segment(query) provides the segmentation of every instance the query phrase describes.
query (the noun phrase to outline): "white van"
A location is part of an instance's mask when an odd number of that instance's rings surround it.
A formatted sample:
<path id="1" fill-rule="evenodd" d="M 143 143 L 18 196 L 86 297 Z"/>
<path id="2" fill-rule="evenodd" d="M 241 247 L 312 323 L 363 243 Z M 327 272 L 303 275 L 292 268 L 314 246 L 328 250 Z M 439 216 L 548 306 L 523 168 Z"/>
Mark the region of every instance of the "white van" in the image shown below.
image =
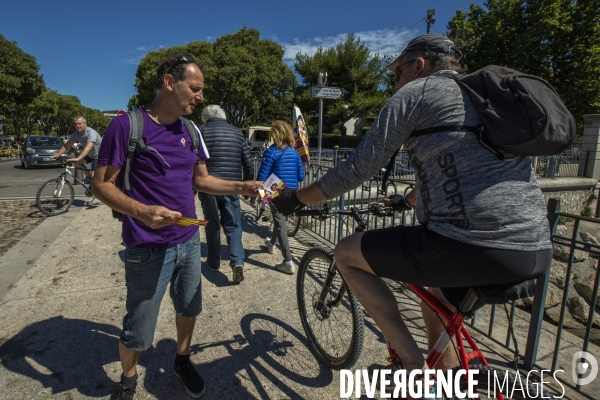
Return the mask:
<path id="1" fill-rule="evenodd" d="M 249 147 L 251 151 L 263 150 L 273 144 L 270 132 L 271 128 L 266 126 L 252 126 L 247 128 L 244 132 Z"/>

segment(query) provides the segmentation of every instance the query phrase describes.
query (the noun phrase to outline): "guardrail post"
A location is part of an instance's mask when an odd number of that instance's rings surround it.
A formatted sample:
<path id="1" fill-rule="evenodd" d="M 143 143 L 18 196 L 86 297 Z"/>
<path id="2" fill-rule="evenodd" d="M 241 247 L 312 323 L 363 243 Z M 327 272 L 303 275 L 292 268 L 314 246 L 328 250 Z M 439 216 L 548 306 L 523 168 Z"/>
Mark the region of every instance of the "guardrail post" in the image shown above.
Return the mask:
<path id="1" fill-rule="evenodd" d="M 531 312 L 531 316 L 529 330 L 527 338 L 524 361 L 524 369 L 531 370 L 536 360 L 542 325 L 544 309 L 550 273 L 549 269 L 542 277 L 537 279 L 536 286 L 536 291 Z M 558 222 L 558 216 L 557 214 L 560 210 L 560 200 L 552 198 L 548 200 L 548 217 L 551 234 L 551 238 L 555 235 Z"/>

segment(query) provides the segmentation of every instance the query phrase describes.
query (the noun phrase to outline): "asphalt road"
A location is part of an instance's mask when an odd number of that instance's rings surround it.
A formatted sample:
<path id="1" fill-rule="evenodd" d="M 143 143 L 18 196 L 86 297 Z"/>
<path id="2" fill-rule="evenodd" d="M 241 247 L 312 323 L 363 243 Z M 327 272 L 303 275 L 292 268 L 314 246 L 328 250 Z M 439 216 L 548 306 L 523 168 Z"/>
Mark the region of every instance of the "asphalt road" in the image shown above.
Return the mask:
<path id="1" fill-rule="evenodd" d="M 42 167 L 27 169 L 22 168 L 19 158 L 8 159 L 2 158 L 0 161 L 0 200 L 35 199 L 36 194 L 41 184 L 50 179 L 58 176 L 60 172 L 64 171 L 64 168 L 48 167 Z M 84 190 L 79 184 L 74 185 L 76 197 L 80 197 L 84 198 Z M 74 181 L 71 177 L 68 181 Z"/>

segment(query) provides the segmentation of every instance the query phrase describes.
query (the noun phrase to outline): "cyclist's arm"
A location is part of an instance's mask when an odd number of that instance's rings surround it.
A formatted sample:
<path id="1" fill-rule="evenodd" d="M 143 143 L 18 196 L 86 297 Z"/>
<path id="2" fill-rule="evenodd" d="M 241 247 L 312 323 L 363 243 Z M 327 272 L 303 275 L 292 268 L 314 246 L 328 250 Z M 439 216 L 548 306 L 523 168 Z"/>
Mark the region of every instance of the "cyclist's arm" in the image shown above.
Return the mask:
<path id="1" fill-rule="evenodd" d="M 143 204 L 133 199 L 125 194 L 115 186 L 116 179 L 121 169 L 117 167 L 108 165 L 98 165 L 93 179 L 92 192 L 97 198 L 114 210 L 133 217 L 140 220 L 150 227 L 156 229 L 164 227 L 173 223 L 167 216 L 182 216 L 179 212 L 170 210 L 162 206 L 153 206 Z"/>
<path id="2" fill-rule="evenodd" d="M 304 204 L 308 204 L 312 203 L 321 202 L 327 200 L 326 196 L 322 193 L 318 186 L 316 182 L 314 182 L 297 190 L 296 193 L 298 200 Z"/>
<path id="3" fill-rule="evenodd" d="M 49 157 L 52 158 L 57 158 L 59 157 L 70 149 L 75 143 L 75 141 L 69 140 L 68 142 L 63 145 L 55 155 Z"/>
<path id="4" fill-rule="evenodd" d="M 94 142 L 88 141 L 83 149 L 80 153 L 74 160 L 76 160 L 78 161 L 85 158 L 87 155 L 92 149 L 94 145 Z"/>

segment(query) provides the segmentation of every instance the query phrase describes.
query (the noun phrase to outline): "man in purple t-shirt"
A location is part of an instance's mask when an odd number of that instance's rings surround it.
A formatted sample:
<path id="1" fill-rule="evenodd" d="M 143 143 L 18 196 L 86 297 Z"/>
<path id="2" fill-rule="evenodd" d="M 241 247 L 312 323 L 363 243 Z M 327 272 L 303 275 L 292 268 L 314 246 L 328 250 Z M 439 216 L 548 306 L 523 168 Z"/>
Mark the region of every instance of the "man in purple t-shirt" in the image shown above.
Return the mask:
<path id="1" fill-rule="evenodd" d="M 202 309 L 201 286 L 200 239 L 197 226 L 182 227 L 174 224 L 171 216 L 196 217 L 192 184 L 198 191 L 218 195 L 242 194 L 255 196 L 262 183 L 254 181 L 225 181 L 209 175 L 205 163 L 209 156 L 199 132 L 188 132 L 179 116 L 190 114 L 199 103 L 203 102 L 204 79 L 201 66 L 189 54 L 171 54 L 159 64 L 154 84 L 156 95 L 151 104 L 141 108 L 144 123 L 143 140 L 150 150 L 137 153 L 132 160 L 129 178 L 131 190 L 122 193 L 115 184 L 127 158 L 130 123 L 127 114 L 114 118 L 106 131 L 100 150 L 93 186 L 94 195 L 110 207 L 123 215 L 122 237 L 126 245 L 125 260 L 127 295 L 126 310 L 119 346 L 120 358 L 123 370 L 116 399 L 133 399 L 137 382 L 137 364 L 140 352 L 152 346 L 161 301 L 170 282 L 170 293 L 176 313 L 177 347 L 174 372 L 183 382 L 188 394 L 197 399 L 205 393 L 204 381 L 190 361 L 189 351 L 196 318 Z M 196 155 L 190 134 L 200 135 L 200 146 Z"/>

